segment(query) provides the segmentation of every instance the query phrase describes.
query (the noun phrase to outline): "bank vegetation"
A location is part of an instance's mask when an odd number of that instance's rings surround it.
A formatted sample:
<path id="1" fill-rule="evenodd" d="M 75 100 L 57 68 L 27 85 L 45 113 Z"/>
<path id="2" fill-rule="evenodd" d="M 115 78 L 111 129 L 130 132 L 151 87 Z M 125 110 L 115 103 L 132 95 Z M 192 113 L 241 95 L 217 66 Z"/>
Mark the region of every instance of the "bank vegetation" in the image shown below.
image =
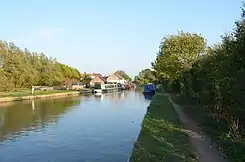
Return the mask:
<path id="1" fill-rule="evenodd" d="M 210 46 L 207 45 L 207 41 L 199 34 L 181 31 L 177 34 L 169 35 L 163 38 L 156 59 L 152 64 L 152 70 L 157 82 L 161 83 L 165 86 L 165 91 L 181 95 L 173 95 L 177 102 L 186 106 L 186 112 L 194 118 L 208 135 L 215 141 L 222 151 L 227 157 L 229 161 L 245 161 L 245 115 L 245 54 L 245 11 L 243 10 L 241 15 L 241 19 L 235 22 L 235 29 L 229 34 L 223 34 L 221 43 Z M 142 71 L 135 79 L 140 83 L 144 84 L 148 77 L 142 78 Z"/>
<path id="2" fill-rule="evenodd" d="M 43 86 L 55 86 L 60 85 L 69 84 L 76 80 L 79 81 L 81 76 L 80 72 L 77 69 L 59 62 L 55 59 L 47 57 L 44 53 L 40 53 L 32 52 L 26 49 L 22 50 L 13 43 L 8 43 L 0 40 L 0 91 L 11 91 L 20 89 L 29 88 L 34 85 Z"/>

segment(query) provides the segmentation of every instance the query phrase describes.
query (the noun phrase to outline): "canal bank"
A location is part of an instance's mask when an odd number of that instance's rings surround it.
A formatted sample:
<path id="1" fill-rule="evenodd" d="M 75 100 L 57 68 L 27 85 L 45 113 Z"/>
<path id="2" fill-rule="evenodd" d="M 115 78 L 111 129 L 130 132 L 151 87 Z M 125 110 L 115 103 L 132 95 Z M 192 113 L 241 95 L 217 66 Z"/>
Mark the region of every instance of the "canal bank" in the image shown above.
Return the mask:
<path id="1" fill-rule="evenodd" d="M 168 162 L 177 161 L 184 161 L 193 162 L 198 161 L 194 153 L 193 154 L 194 150 L 191 145 L 189 139 L 188 135 L 186 134 L 181 122 L 178 117 L 178 116 L 173 107 L 166 96 L 161 92 L 157 92 L 153 98 L 149 106 L 146 114 L 143 121 L 141 131 L 135 144 L 130 160 L 131 162 L 135 162 L 139 161 L 141 162 L 154 161 L 158 162 L 159 161 L 164 161 Z"/>
<path id="2" fill-rule="evenodd" d="M 54 98 L 68 96 L 73 96 L 78 95 L 81 93 L 79 92 L 60 92 L 58 93 L 45 94 L 35 95 L 22 96 L 10 97 L 4 97 L 0 98 L 0 103 L 6 102 L 17 101 L 26 100 L 35 99 L 39 99 Z"/>

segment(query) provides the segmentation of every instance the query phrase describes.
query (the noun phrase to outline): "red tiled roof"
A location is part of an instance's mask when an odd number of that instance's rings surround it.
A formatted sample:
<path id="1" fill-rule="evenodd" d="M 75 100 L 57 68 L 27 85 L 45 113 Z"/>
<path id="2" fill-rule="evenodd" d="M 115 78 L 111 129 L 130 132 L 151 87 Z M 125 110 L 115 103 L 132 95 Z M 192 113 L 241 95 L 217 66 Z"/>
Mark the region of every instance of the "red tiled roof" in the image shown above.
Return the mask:
<path id="1" fill-rule="evenodd" d="M 102 74 L 96 73 L 92 73 L 94 74 L 90 74 L 88 75 L 92 76 L 100 78 L 103 82 L 106 82 L 106 78 L 101 75 Z"/>

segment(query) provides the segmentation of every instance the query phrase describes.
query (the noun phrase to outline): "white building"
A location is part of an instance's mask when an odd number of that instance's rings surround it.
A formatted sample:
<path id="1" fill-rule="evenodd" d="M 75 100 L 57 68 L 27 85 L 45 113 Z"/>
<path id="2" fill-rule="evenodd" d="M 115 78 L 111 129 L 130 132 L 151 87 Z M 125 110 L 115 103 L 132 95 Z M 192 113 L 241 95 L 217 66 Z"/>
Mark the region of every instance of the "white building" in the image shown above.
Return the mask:
<path id="1" fill-rule="evenodd" d="M 127 81 L 122 77 L 116 73 L 114 73 L 110 75 L 107 77 L 107 82 L 110 83 L 120 83 L 124 85 L 124 83 L 125 85 Z"/>

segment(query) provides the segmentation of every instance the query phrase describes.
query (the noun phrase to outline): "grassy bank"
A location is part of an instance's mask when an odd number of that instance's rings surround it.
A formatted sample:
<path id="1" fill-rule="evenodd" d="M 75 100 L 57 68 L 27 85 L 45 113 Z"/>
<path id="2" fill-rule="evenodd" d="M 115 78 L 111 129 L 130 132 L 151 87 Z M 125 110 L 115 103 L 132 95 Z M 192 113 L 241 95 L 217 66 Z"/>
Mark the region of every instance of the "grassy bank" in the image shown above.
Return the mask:
<path id="1" fill-rule="evenodd" d="M 48 91 L 38 92 L 32 95 L 31 93 L 27 91 L 23 92 L 10 92 L 1 96 L 0 99 L 0 103 L 15 101 L 28 100 L 33 99 L 50 98 L 60 97 L 74 95 L 78 95 L 81 93 L 77 91 L 66 91 L 62 90 L 64 91 Z"/>
<path id="2" fill-rule="evenodd" d="M 213 141 L 217 144 L 221 151 L 226 155 L 228 160 L 232 162 L 240 162 L 245 161 L 245 154 L 244 156 L 245 150 L 245 138 L 241 136 L 238 138 L 234 138 L 233 139 L 231 131 L 229 134 L 229 129 L 228 125 L 225 121 L 219 120 L 219 121 L 215 119 L 207 109 L 202 105 L 198 103 L 194 100 L 191 100 L 182 96 L 180 96 L 172 95 L 172 98 L 175 102 L 183 107 L 186 114 L 188 114 L 192 119 L 196 121 L 205 133 L 211 137 Z"/>
<path id="3" fill-rule="evenodd" d="M 61 90 L 45 91 L 35 91 L 33 95 L 31 92 L 31 90 L 22 90 L 22 91 L 6 92 L 0 92 L 0 98 L 7 97 L 17 97 L 28 96 L 43 95 L 51 94 L 60 93 L 75 92 L 73 91 Z"/>
<path id="4" fill-rule="evenodd" d="M 161 161 L 167 162 L 186 161 L 190 162 L 197 161 L 192 149 L 191 145 L 189 141 L 188 135 L 183 132 L 181 123 L 178 118 L 177 115 L 167 97 L 166 97 L 161 93 L 156 93 L 150 105 L 143 121 L 142 126 L 141 132 L 136 143 L 130 159 L 131 162 L 150 162 L 148 161 L 155 162 L 163 162 Z"/>

